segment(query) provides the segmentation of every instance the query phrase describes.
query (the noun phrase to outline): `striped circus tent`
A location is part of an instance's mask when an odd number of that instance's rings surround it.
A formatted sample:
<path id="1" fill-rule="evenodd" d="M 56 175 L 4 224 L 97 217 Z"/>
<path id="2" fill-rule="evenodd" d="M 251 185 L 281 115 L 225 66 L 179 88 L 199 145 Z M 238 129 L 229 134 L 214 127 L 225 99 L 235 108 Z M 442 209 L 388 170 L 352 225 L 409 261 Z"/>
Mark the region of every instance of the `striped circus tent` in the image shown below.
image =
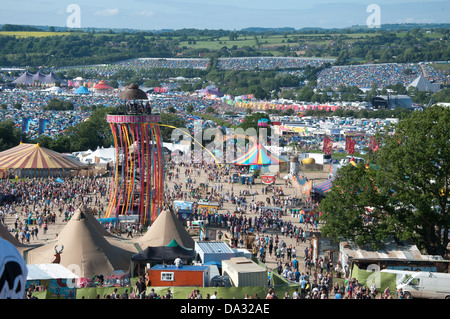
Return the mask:
<path id="1" fill-rule="evenodd" d="M 285 161 L 276 156 L 271 152 L 265 148 L 261 143 L 255 143 L 245 154 L 235 159 L 232 163 L 239 165 L 271 165 L 276 164 L 285 163 Z"/>
<path id="2" fill-rule="evenodd" d="M 71 170 L 76 170 L 86 168 L 86 165 L 75 158 L 41 147 L 37 144 L 22 143 L 17 146 L 7 150 L 0 152 L 0 169 L 4 170 L 15 171 L 16 175 L 20 177 L 45 177 L 68 176 Z"/>
<path id="3" fill-rule="evenodd" d="M 329 179 L 318 184 L 313 186 L 312 189 L 313 191 L 322 195 L 324 195 L 331 190 L 332 186 L 332 184 L 335 178 L 334 177 L 330 179 Z"/>

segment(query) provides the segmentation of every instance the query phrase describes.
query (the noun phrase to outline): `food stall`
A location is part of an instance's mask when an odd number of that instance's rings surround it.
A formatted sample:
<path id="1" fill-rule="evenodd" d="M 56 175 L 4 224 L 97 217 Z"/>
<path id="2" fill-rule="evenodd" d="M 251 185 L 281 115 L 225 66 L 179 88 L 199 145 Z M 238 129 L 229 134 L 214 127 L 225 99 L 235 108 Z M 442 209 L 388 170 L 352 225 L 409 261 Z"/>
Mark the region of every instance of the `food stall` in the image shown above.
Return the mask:
<path id="1" fill-rule="evenodd" d="M 191 215 L 194 211 L 194 202 L 190 201 L 186 201 L 176 200 L 178 201 L 174 201 L 174 209 L 177 214 L 180 221 L 185 222 L 191 217 Z"/>

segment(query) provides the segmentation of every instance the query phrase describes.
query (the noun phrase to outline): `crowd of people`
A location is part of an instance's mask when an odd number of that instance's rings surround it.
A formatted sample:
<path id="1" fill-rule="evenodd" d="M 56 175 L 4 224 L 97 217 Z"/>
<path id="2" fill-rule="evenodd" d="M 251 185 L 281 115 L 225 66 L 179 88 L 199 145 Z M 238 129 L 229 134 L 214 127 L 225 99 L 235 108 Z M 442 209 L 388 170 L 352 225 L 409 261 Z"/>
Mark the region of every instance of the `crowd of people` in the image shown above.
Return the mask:
<path id="1" fill-rule="evenodd" d="M 41 178 L 25 179 L 16 181 L 12 181 L 5 179 L 0 180 L 0 200 L 1 204 L 0 215 L 0 221 L 6 228 L 17 240 L 23 244 L 29 244 L 38 239 L 40 234 L 45 234 L 50 226 L 55 225 L 56 217 L 64 221 L 68 221 L 74 213 L 75 209 L 82 205 L 89 205 L 96 208 L 100 216 L 105 210 L 104 204 L 108 191 L 109 183 L 103 179 L 95 177 L 79 177 L 81 178 L 67 179 L 60 181 L 52 178 L 48 179 Z M 7 224 L 5 219 L 9 216 L 14 218 L 14 224 Z"/>
<path id="2" fill-rule="evenodd" d="M 344 85 L 348 87 L 353 86 L 370 89 L 375 84 L 381 88 L 399 83 L 406 87 L 414 81 L 418 76 L 423 75 L 430 81 L 437 83 L 444 83 L 448 80 L 443 72 L 435 68 L 431 64 L 390 63 L 388 64 L 368 64 L 362 65 L 334 66 L 330 68 L 326 68 L 319 72 L 317 80 L 317 88 L 322 89 L 329 87 L 335 89 L 340 85 Z"/>

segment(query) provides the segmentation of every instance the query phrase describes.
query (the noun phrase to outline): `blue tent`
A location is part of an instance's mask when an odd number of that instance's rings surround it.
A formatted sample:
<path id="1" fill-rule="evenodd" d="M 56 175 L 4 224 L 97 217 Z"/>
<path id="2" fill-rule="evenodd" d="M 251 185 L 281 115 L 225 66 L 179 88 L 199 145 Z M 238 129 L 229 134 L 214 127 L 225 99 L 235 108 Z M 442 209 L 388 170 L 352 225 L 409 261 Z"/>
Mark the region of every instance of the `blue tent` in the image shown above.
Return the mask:
<path id="1" fill-rule="evenodd" d="M 75 90 L 74 91 L 75 94 L 89 94 L 91 93 L 85 86 L 81 86 L 79 87 Z"/>

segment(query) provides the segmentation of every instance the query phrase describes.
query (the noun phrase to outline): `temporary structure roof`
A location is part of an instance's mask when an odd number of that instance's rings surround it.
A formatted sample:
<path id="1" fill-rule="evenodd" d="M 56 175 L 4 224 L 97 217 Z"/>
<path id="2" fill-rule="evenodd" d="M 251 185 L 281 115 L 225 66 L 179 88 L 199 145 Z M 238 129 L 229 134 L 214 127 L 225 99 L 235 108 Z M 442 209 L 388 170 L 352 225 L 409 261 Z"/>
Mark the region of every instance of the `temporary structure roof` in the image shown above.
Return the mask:
<path id="1" fill-rule="evenodd" d="M 245 154 L 239 157 L 232 162 L 238 165 L 269 165 L 274 164 L 285 163 L 285 161 L 276 156 L 261 144 L 256 142 Z"/>
<path id="2" fill-rule="evenodd" d="M 39 71 L 35 73 L 31 73 L 27 70 L 15 80 L 12 82 L 15 84 L 23 84 L 30 85 L 35 83 L 36 82 L 40 83 L 51 84 L 57 82 L 57 81 L 61 83 L 64 82 L 52 72 L 51 72 L 47 75 L 44 74 Z"/>
<path id="3" fill-rule="evenodd" d="M 77 279 L 80 277 L 62 265 L 60 264 L 34 264 L 32 265 L 27 265 L 28 272 L 27 277 L 27 281 L 36 280 L 64 279 Z"/>
<path id="4" fill-rule="evenodd" d="M 323 195 L 331 190 L 332 184 L 335 178 L 334 177 L 318 184 L 313 186 L 312 189 L 314 191 Z"/>
<path id="5" fill-rule="evenodd" d="M 132 261 L 137 262 L 146 262 L 144 263 L 153 262 L 172 262 L 178 257 L 184 260 L 192 260 L 195 256 L 195 251 L 192 249 L 187 249 L 178 245 L 165 246 L 157 247 L 148 247 L 143 251 L 132 256 Z"/>
<path id="6" fill-rule="evenodd" d="M 78 94 L 88 94 L 92 93 L 84 86 L 82 85 L 80 86 L 76 89 L 73 91 L 73 93 Z"/>
<path id="7" fill-rule="evenodd" d="M 123 90 L 119 95 L 119 99 L 126 100 L 148 100 L 147 94 L 143 91 L 144 90 L 139 89 L 138 85 L 134 83 L 132 83 Z"/>
<path id="8" fill-rule="evenodd" d="M 99 82 L 98 83 L 94 85 L 94 89 L 101 90 L 110 90 L 114 88 L 110 86 L 103 81 L 101 81 Z"/>
<path id="9" fill-rule="evenodd" d="M 175 239 L 178 244 L 186 248 L 194 249 L 195 242 L 178 219 L 175 214 L 170 211 L 163 210 L 144 235 L 135 240 L 141 247 L 159 247 L 168 245 Z"/>
<path id="10" fill-rule="evenodd" d="M 129 271 L 131 257 L 137 252 L 136 248 L 127 250 L 114 245 L 107 241 L 92 223 L 83 210 L 78 209 L 58 236 L 55 241 L 40 247 L 30 250 L 27 256 L 27 264 L 34 264 L 51 263 L 54 258 L 55 252 L 55 248 L 60 249 L 64 246 L 63 250 L 61 254 L 60 264 L 71 269 L 78 265 L 77 273 L 80 277 L 89 278 L 99 274 L 108 275 L 118 270 Z M 130 247 L 135 247 L 131 244 Z"/>
<path id="11" fill-rule="evenodd" d="M 8 241 L 15 246 L 16 246 L 16 249 L 19 245 L 21 247 L 26 246 L 18 241 L 6 228 L 3 224 L 0 223 L 0 238 L 2 238 Z"/>
<path id="12" fill-rule="evenodd" d="M 80 169 L 85 167 L 85 165 L 76 159 L 51 150 L 39 146 L 39 144 L 34 144 L 22 143 L 17 146 L 7 150 L 0 152 L 0 168 L 7 169 Z"/>
<path id="13" fill-rule="evenodd" d="M 54 86 L 44 90 L 46 92 L 58 94 L 59 93 L 63 93 L 64 91 L 61 87 L 57 86 Z"/>
<path id="14" fill-rule="evenodd" d="M 87 152 L 83 154 L 79 154 L 77 157 L 81 162 L 86 163 L 106 163 L 115 162 L 116 158 L 116 151 L 115 147 L 106 148 L 102 147 L 98 148 L 94 151 L 89 153 Z"/>
<path id="15" fill-rule="evenodd" d="M 201 241 L 195 243 L 195 247 L 196 252 L 199 256 L 204 264 L 212 264 L 221 265 L 222 260 L 226 260 L 235 257 L 236 255 L 235 251 L 228 245 L 222 241 Z"/>

